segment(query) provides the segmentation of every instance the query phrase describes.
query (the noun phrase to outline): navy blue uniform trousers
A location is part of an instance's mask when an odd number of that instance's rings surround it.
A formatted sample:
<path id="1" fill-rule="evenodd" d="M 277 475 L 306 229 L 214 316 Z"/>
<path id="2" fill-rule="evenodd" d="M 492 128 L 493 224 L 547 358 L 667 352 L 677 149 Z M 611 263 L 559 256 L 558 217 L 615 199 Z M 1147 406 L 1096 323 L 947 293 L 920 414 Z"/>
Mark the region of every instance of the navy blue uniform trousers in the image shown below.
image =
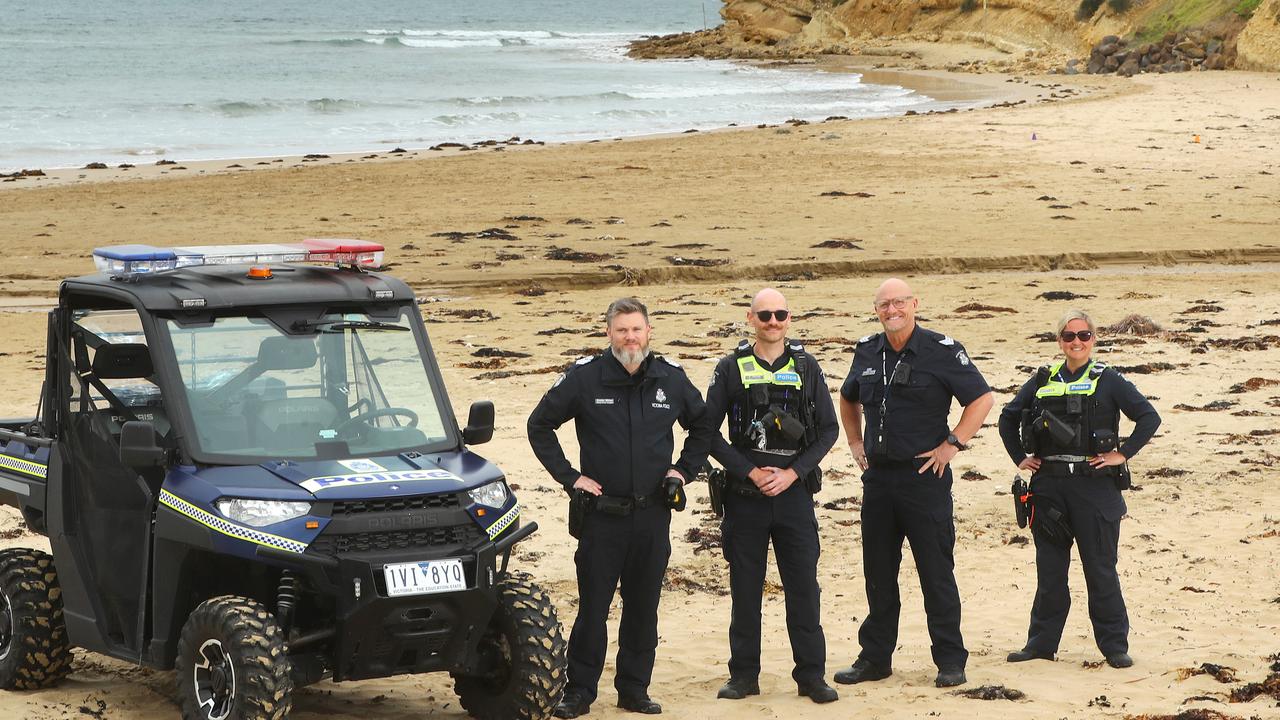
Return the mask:
<path id="1" fill-rule="evenodd" d="M 897 641 L 901 604 L 898 581 L 904 538 L 909 542 L 919 576 L 932 646 L 932 657 L 936 666 L 965 666 L 968 658 L 960 630 L 961 603 L 954 575 L 954 554 L 955 536 L 951 490 L 952 478 L 950 466 L 939 479 L 932 471 L 916 474 L 923 461 L 882 462 L 875 464 L 864 473 L 861 515 L 864 570 L 869 612 L 859 631 L 860 658 L 880 667 L 889 667 Z"/>
<path id="2" fill-rule="evenodd" d="M 580 604 L 570 637 L 568 649 L 568 683 L 565 691 L 594 701 L 604 665 L 608 639 L 606 623 L 615 592 L 620 590 L 622 607 L 616 663 L 615 687 L 620 695 L 633 696 L 646 694 L 651 679 L 658 639 L 657 621 L 660 593 L 671 550 L 669 534 L 671 511 L 664 506 L 651 506 L 621 517 L 593 511 L 588 514 L 575 556 Z"/>
<path id="3" fill-rule="evenodd" d="M 756 679 L 760 671 L 762 599 L 769 545 L 772 541 L 784 592 L 787 626 L 794 662 L 793 677 L 799 685 L 823 680 L 825 673 L 825 639 L 820 620 L 820 589 L 816 578 L 820 547 L 812 495 L 800 479 L 776 497 L 746 497 L 731 490 L 727 492 L 722 526 L 723 552 L 729 565 L 732 600 L 732 616 L 729 634 L 731 656 L 728 666 L 733 678 Z"/>
<path id="4" fill-rule="evenodd" d="M 1117 571 L 1118 543 L 1124 505 L 1110 477 L 1058 475 L 1041 472 L 1033 476 L 1031 486 L 1033 494 L 1050 499 L 1067 515 L 1079 553 L 1087 589 L 1088 609 L 1097 646 L 1105 656 L 1128 651 L 1129 622 Z M 1057 652 L 1071 604 L 1068 582 L 1068 573 L 1071 557 L 1071 544 L 1058 545 L 1033 532 L 1036 550 L 1037 584 L 1026 647 L 1038 653 L 1052 654 Z"/>

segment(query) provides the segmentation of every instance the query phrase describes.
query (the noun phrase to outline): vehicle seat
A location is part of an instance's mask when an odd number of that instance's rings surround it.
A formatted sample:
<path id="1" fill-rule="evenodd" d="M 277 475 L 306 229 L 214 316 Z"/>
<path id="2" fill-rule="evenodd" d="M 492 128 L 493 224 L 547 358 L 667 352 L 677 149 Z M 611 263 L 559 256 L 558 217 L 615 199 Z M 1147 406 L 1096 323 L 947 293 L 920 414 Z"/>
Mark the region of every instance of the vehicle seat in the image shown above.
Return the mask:
<path id="1" fill-rule="evenodd" d="M 333 429 L 339 416 L 338 409 L 326 399 L 318 397 L 283 398 L 259 402 L 253 425 L 259 446 L 277 451 L 311 447 L 315 443 L 324 439 L 319 434 L 322 430 Z"/>

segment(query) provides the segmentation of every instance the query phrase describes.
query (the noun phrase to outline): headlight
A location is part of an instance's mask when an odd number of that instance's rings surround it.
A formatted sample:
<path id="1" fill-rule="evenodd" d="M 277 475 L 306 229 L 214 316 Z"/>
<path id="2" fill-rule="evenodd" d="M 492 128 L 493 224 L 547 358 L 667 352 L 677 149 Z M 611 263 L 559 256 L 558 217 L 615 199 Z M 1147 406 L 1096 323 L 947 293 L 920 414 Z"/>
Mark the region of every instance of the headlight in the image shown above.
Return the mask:
<path id="1" fill-rule="evenodd" d="M 215 507 L 228 519 L 254 527 L 262 527 L 303 516 L 309 514 L 312 506 L 310 502 L 299 502 L 230 498 L 218 500 Z"/>
<path id="2" fill-rule="evenodd" d="M 474 502 L 494 508 L 500 508 L 505 505 L 508 497 L 508 491 L 503 481 L 497 481 L 468 491 L 470 496 Z"/>

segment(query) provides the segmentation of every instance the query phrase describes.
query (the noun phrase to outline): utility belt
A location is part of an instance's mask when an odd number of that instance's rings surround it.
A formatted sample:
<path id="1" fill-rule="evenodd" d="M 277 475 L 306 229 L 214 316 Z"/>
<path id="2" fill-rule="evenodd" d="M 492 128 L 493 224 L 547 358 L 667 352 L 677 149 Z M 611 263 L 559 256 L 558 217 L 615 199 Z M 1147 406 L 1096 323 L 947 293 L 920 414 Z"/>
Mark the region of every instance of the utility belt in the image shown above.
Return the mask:
<path id="1" fill-rule="evenodd" d="M 664 491 L 660 488 L 649 495 L 623 496 L 613 496 L 609 495 L 591 496 L 591 510 L 605 514 L 622 517 L 629 516 L 634 512 L 652 507 L 665 505 Z"/>
<path id="2" fill-rule="evenodd" d="M 1131 477 L 1127 464 L 1095 468 L 1088 463 L 1089 457 L 1079 456 L 1056 455 L 1043 458 L 1037 474 L 1053 477 L 1086 477 L 1107 478 L 1112 480 L 1118 490 L 1124 490 L 1131 488 Z"/>
<path id="3" fill-rule="evenodd" d="M 573 490 L 570 497 L 570 505 L 568 515 L 568 531 L 573 538 L 581 538 L 587 516 L 591 511 L 617 517 L 626 517 L 637 511 L 667 504 L 666 491 L 661 487 L 652 494 L 640 496 L 595 496 L 581 489 Z"/>

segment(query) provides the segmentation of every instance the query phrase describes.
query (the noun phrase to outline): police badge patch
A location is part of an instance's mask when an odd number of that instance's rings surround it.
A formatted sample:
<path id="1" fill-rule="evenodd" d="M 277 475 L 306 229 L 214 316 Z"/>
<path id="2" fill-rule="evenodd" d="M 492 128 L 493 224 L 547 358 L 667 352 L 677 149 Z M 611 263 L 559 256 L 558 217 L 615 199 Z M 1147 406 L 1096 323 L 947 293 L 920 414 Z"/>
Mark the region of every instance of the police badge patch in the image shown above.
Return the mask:
<path id="1" fill-rule="evenodd" d="M 666 403 L 667 397 L 663 389 L 659 388 L 656 393 L 655 400 L 660 403 Z"/>
<path id="2" fill-rule="evenodd" d="M 962 366 L 966 366 L 970 365 L 970 360 L 966 353 L 963 350 L 957 353 L 956 357 Z"/>

